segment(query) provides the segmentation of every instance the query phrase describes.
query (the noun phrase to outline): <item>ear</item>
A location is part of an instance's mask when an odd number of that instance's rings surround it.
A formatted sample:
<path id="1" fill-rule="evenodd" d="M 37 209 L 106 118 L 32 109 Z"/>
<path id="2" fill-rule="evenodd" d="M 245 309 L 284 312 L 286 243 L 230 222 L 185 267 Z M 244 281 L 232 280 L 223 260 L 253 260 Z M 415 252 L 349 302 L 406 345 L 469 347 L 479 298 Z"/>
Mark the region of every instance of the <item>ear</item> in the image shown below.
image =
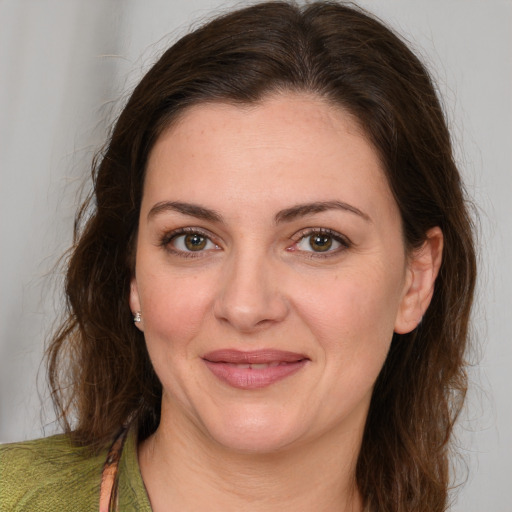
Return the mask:
<path id="1" fill-rule="evenodd" d="M 442 262 L 443 240 L 443 233 L 439 227 L 434 227 L 427 232 L 426 239 L 422 246 L 409 255 L 406 283 L 395 323 L 394 331 L 399 334 L 405 334 L 415 329 L 420 322 L 430 303 L 433 295 L 435 282 Z"/>
<path id="2" fill-rule="evenodd" d="M 134 316 L 137 312 L 141 313 L 141 307 L 137 284 L 135 276 L 131 279 L 130 288 L 129 305 Z M 144 332 L 144 320 L 141 314 L 141 320 L 135 323 L 135 325 L 140 331 Z"/>

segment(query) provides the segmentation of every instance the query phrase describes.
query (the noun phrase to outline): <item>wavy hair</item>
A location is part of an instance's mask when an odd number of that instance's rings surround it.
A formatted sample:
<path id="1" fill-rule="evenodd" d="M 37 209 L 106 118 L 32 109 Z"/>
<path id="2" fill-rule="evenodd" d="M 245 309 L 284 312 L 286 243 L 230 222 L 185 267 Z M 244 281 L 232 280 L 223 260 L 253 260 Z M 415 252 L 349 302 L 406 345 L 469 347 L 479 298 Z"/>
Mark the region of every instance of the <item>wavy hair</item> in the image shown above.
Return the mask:
<path id="1" fill-rule="evenodd" d="M 406 247 L 410 250 L 421 246 L 429 229 L 438 225 L 444 233 L 443 260 L 431 303 L 419 327 L 410 334 L 394 335 L 387 360 L 376 382 L 357 465 L 357 484 L 368 510 L 381 512 L 444 511 L 447 507 L 450 478 L 450 436 L 467 388 L 464 361 L 476 272 L 472 222 L 459 172 L 456 166 L 444 113 L 427 70 L 403 41 L 384 24 L 356 6 L 322 1 L 301 7 L 291 2 L 266 2 L 228 13 L 192 31 L 167 50 L 136 87 L 114 126 L 106 147 L 93 162 L 93 193 L 77 213 L 74 243 L 69 257 L 66 280 L 67 316 L 48 347 L 49 380 L 56 409 L 74 442 L 97 450 L 109 443 L 124 421 L 135 418 L 142 439 L 156 430 L 160 417 L 161 385 L 151 366 L 142 334 L 134 327 L 128 301 L 130 282 L 134 269 L 134 247 L 147 158 L 160 134 L 189 107 L 204 102 L 254 103 L 275 92 L 311 92 L 355 115 L 379 154 L 391 189 L 400 210 Z"/>

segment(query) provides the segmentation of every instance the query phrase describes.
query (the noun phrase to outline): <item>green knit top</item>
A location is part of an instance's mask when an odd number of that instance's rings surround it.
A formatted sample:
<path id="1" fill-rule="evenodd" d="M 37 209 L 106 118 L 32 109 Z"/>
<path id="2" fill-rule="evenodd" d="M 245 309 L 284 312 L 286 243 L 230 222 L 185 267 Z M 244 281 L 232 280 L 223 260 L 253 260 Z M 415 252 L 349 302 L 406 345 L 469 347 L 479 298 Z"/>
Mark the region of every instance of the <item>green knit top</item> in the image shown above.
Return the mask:
<path id="1" fill-rule="evenodd" d="M 84 448 L 72 446 L 67 435 L 59 435 L 48 438 L 0 446 L 0 512 L 20 511 L 33 512 L 98 511 L 102 469 L 107 456 L 107 450 L 91 457 Z M 130 431 L 122 453 L 119 465 L 119 484 L 118 491 L 120 511 L 127 512 L 135 511 L 151 512 L 151 508 L 138 465 L 136 445 L 136 432 Z"/>

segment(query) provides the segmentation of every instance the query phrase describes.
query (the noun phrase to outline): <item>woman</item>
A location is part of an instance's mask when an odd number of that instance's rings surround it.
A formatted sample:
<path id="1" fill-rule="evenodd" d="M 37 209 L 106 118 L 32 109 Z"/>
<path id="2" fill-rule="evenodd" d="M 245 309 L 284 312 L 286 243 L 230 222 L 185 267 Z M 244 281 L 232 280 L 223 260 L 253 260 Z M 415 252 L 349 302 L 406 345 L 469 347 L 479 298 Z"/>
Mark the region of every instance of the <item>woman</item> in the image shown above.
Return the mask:
<path id="1" fill-rule="evenodd" d="M 163 55 L 132 93 L 95 168 L 93 197 L 80 209 L 66 287 L 70 314 L 49 347 L 49 378 L 67 435 L 2 448 L 2 498 L 8 510 L 74 509 L 173 510 L 443 511 L 448 505 L 450 434 L 466 390 L 463 361 L 475 278 L 475 261 L 470 221 L 442 110 L 426 70 L 395 34 L 357 8 L 322 2 L 303 7 L 279 2 L 256 5 L 218 18 L 181 39 Z"/>

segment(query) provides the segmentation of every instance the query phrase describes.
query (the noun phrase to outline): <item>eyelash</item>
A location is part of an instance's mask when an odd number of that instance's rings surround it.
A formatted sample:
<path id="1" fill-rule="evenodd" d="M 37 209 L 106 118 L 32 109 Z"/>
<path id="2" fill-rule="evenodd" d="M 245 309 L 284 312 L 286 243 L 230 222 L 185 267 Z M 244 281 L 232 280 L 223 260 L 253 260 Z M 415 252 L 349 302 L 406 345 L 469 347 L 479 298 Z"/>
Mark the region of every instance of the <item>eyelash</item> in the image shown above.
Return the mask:
<path id="1" fill-rule="evenodd" d="M 310 250 L 312 251 L 299 250 L 305 258 L 326 258 L 334 256 L 346 249 L 350 248 L 352 244 L 348 238 L 333 230 L 326 228 L 306 228 L 296 233 L 291 239 L 296 247 L 302 240 L 315 235 L 325 235 L 330 237 L 336 242 L 340 244 L 340 247 L 333 250 L 326 250 L 325 252 Z M 205 238 L 218 248 L 219 246 L 213 239 L 211 233 L 202 229 L 193 227 L 186 227 L 177 229 L 165 234 L 161 239 L 159 245 L 169 252 L 184 258 L 195 258 L 202 257 L 206 251 L 202 250 L 194 251 L 186 251 L 174 248 L 171 243 L 182 235 L 198 235 Z M 291 247 L 287 248 L 290 252 L 295 251 L 295 248 Z"/>
<path id="2" fill-rule="evenodd" d="M 159 245 L 169 252 L 184 258 L 197 258 L 202 256 L 205 251 L 200 250 L 198 251 L 185 251 L 177 249 L 172 246 L 172 242 L 181 236 L 186 235 L 198 235 L 205 238 L 217 247 L 219 246 L 212 240 L 212 236 L 210 233 L 199 228 L 191 227 L 177 229 L 165 234 L 161 239 Z"/>
<path id="3" fill-rule="evenodd" d="M 292 239 L 296 245 L 304 239 L 309 238 L 315 235 L 325 235 L 331 237 L 336 242 L 340 244 L 340 247 L 333 250 L 328 250 L 324 252 L 314 251 L 301 251 L 304 257 L 311 258 L 326 258 L 335 256 L 347 249 L 349 249 L 352 245 L 351 241 L 346 237 L 337 232 L 327 228 L 307 228 L 300 231 L 292 237 Z M 290 248 L 289 250 L 295 250 Z"/>

